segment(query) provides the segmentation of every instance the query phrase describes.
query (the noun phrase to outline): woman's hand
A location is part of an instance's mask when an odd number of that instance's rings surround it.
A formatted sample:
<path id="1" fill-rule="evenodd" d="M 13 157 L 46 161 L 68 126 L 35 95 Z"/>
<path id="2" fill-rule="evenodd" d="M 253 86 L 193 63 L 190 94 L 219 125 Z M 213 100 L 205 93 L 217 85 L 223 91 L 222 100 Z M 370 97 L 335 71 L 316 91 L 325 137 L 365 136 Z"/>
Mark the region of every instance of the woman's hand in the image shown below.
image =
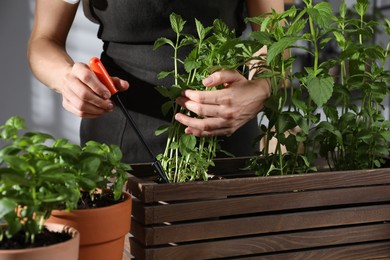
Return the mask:
<path id="1" fill-rule="evenodd" d="M 68 73 L 66 73 L 62 80 L 62 86 L 58 91 L 62 94 L 63 100 L 62 104 L 65 109 L 78 116 L 85 118 L 95 118 L 113 110 L 114 104 L 110 99 L 111 95 L 107 88 L 102 84 L 86 64 L 80 63 L 75 63 L 71 68 Z M 112 77 L 114 83 L 119 92 L 126 90 L 129 86 L 128 82 L 115 77 Z"/>
<path id="2" fill-rule="evenodd" d="M 78 116 L 86 118 L 91 118 L 100 116 L 112 110 L 114 105 L 110 99 L 110 93 L 85 63 L 75 63 L 66 51 L 66 40 L 76 14 L 78 8 L 78 4 L 72 5 L 64 1 L 42 0 L 36 0 L 33 30 L 30 36 L 28 44 L 28 58 L 31 69 L 36 78 L 51 89 L 63 95 L 63 107 L 70 112 Z M 114 83 L 119 92 L 127 89 L 130 84 L 117 78 L 113 78 Z"/>
<path id="3" fill-rule="evenodd" d="M 247 122 L 258 114 L 263 107 L 265 101 L 269 96 L 270 92 L 270 88 L 266 79 L 254 80 L 249 80 L 236 71 L 217 71 L 202 81 L 206 87 L 214 87 L 222 84 L 226 87 L 224 89 L 207 91 L 185 90 L 182 94 L 176 101 L 178 104 L 204 118 L 193 118 L 180 113 L 176 114 L 175 119 L 186 126 L 185 133 L 197 136 L 211 136 L 230 135 Z"/>

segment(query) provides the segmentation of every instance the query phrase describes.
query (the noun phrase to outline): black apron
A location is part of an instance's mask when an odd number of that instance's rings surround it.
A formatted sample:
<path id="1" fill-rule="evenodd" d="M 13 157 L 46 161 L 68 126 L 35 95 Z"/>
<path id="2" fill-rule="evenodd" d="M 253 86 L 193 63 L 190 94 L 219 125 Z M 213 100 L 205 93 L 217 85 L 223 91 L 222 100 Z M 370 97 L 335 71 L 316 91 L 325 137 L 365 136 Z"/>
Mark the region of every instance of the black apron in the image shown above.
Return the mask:
<path id="1" fill-rule="evenodd" d="M 161 112 L 161 106 L 166 100 L 155 89 L 156 85 L 169 86 L 173 83 L 173 79 L 157 80 L 157 74 L 161 71 L 171 71 L 173 67 L 173 49 L 167 45 L 153 51 L 154 41 L 160 37 L 175 39 L 175 35 L 170 26 L 169 15 L 173 12 L 182 16 L 187 22 L 185 26 L 185 33 L 196 34 L 195 17 L 206 26 L 211 26 L 215 18 L 221 19 L 232 29 L 234 28 L 239 36 L 245 28 L 243 21 L 243 8 L 244 4 L 242 0 L 121 0 L 89 0 L 88 13 L 100 24 L 98 36 L 104 43 L 101 59 L 111 76 L 116 76 L 128 81 L 131 85 L 128 91 L 119 94 L 154 154 L 162 153 L 165 147 L 166 135 L 155 136 L 154 131 L 160 126 L 170 121 L 172 116 L 164 117 Z M 98 118 L 90 119 L 82 119 L 80 130 L 81 145 L 90 140 L 119 145 L 124 155 L 124 161 L 128 163 L 150 162 L 151 160 L 147 152 L 122 114 L 118 107 L 113 112 Z M 256 117 L 237 131 L 231 136 L 221 142 L 222 148 L 238 156 L 251 156 L 256 149 L 253 145 L 253 140 L 258 134 Z M 187 49 L 178 54 L 183 58 L 189 53 Z"/>

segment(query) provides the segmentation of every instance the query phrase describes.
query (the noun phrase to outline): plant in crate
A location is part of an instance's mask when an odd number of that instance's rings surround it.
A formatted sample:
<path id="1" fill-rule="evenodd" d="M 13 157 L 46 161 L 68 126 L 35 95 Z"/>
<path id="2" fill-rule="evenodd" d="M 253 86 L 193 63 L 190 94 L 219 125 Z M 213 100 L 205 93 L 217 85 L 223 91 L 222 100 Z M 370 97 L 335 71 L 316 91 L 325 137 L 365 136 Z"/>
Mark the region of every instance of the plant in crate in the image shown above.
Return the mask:
<path id="1" fill-rule="evenodd" d="M 226 152 L 219 149 L 219 145 L 217 137 L 202 137 L 198 138 L 184 132 L 185 127 L 174 119 L 174 115 L 179 112 L 192 116 L 198 116 L 175 103 L 176 98 L 180 95 L 181 91 L 188 89 L 193 89 L 201 91 L 205 91 L 218 88 L 207 88 L 203 86 L 202 80 L 216 70 L 231 69 L 232 70 L 241 69 L 243 74 L 245 65 L 256 50 L 255 46 L 250 42 L 239 38 L 221 20 L 215 20 L 213 25 L 209 27 L 204 27 L 201 22 L 195 19 L 197 31 L 197 35 L 189 35 L 182 32 L 186 22 L 178 15 L 173 13 L 170 16 L 171 27 L 176 34 L 176 42 L 164 37 L 158 39 L 155 43 L 155 49 L 167 44 L 173 48 L 174 52 L 174 70 L 169 72 L 164 71 L 159 74 L 159 78 L 162 78 L 173 75 L 174 79 L 174 83 L 170 88 L 158 87 L 157 90 L 164 96 L 170 99 L 162 106 L 162 110 L 165 115 L 169 112 L 173 113 L 172 121 L 169 125 L 160 127 L 155 134 L 160 134 L 164 132 L 168 132 L 168 137 L 165 150 L 159 157 L 170 182 L 183 182 L 197 180 L 208 180 L 208 168 L 213 165 L 213 160 L 218 152 Z M 189 55 L 183 60 L 179 59 L 180 50 L 183 48 L 191 48 Z M 183 64 L 185 72 L 179 73 L 179 63 Z"/>
<path id="2" fill-rule="evenodd" d="M 268 53 L 266 60 L 258 65 L 265 71 L 255 76 L 271 78 L 272 93 L 265 107 L 263 118 L 268 119 L 261 123 L 262 134 L 259 139 L 265 140 L 265 144 L 260 152 L 260 156 L 252 160 L 252 169 L 256 169 L 260 175 L 281 175 L 306 172 L 316 170 L 315 164 L 318 158 L 325 159 L 330 169 L 336 170 L 363 169 L 379 167 L 384 163 L 384 158 L 389 155 L 390 123 L 383 116 L 383 101 L 389 92 L 387 85 L 390 78 L 385 66 L 388 55 L 389 45 L 385 48 L 371 43 L 376 26 L 382 26 L 389 35 L 390 22 L 386 19 L 383 25 L 373 21 L 364 20 L 369 5 L 367 0 L 359 0 L 354 7 L 359 19 L 346 17 L 347 10 L 344 0 L 340 6 L 340 14 L 337 18 L 333 13 L 329 3 L 323 2 L 314 5 L 311 0 L 305 0 L 305 8 L 298 10 L 294 7 L 281 14 L 274 13 L 270 16 L 251 18 L 247 20 L 259 24 L 260 30 L 251 34 L 252 39 L 267 47 Z M 293 71 L 297 57 L 293 55 L 293 49 L 299 49 L 313 61 L 311 66 L 306 66 L 302 71 Z M 339 57 L 325 58 L 323 51 L 330 43 L 336 45 L 340 52 Z M 329 71 L 336 66 L 340 67 L 338 75 L 330 75 Z M 271 140 L 276 140 L 276 147 L 270 151 L 269 144 Z M 293 129 L 300 129 L 295 133 L 285 134 Z M 289 50 L 289 57 L 284 56 L 284 50 Z M 303 47 L 298 41 L 307 43 Z M 306 23 L 310 27 L 306 31 Z"/>
<path id="3" fill-rule="evenodd" d="M 261 30 L 251 33 L 250 46 L 267 47 L 268 57 L 253 56 L 257 78 L 271 78 L 272 93 L 263 112 L 260 139 L 266 142 L 257 156 L 252 159 L 250 168 L 263 176 L 243 175 L 241 161 L 229 158 L 220 162 L 220 169 L 222 178 L 218 180 L 175 184 L 160 184 L 143 179 L 145 170 L 135 171 L 129 179 L 129 185 L 139 202 L 139 210 L 133 213 L 133 228 L 130 240 L 132 253 L 136 258 L 148 259 L 163 258 L 188 258 L 195 257 L 205 259 L 238 258 L 261 258 L 290 259 L 325 258 L 356 259 L 388 258 L 390 254 L 390 230 L 389 219 L 390 177 L 388 168 L 364 170 L 345 170 L 383 166 L 383 158 L 389 154 L 389 121 L 384 119 L 382 101 L 388 94 L 389 71 L 383 66 L 388 56 L 388 49 L 372 44 L 370 40 L 377 27 L 382 27 L 390 35 L 390 22 L 386 19 L 384 24 L 365 20 L 368 1 L 357 1 L 353 11 L 358 14 L 358 19 L 347 16 L 344 1 L 340 6 L 340 15 L 336 18 L 328 2 L 322 2 L 314 5 L 312 1 L 305 0 L 305 7 L 299 10 L 294 7 L 281 14 L 275 12 L 263 17 L 255 17 L 247 20 L 260 25 Z M 311 174 L 294 174 L 316 171 L 317 161 L 322 156 L 333 172 L 328 171 Z M 299 58 L 292 49 L 299 49 L 312 64 L 296 70 Z M 325 47 L 331 44 L 337 45 L 340 52 L 339 56 L 330 58 L 324 55 Z M 342 68 L 337 74 L 333 73 L 338 67 Z M 268 144 L 275 140 L 275 148 Z"/>
<path id="4" fill-rule="evenodd" d="M 67 227 L 58 227 L 51 225 L 46 225 L 45 221 L 49 218 L 53 210 L 63 205 L 69 210 L 76 207 L 79 196 L 79 191 L 77 187 L 76 177 L 68 167 L 67 163 L 61 159 L 62 149 L 60 144 L 47 134 L 35 132 L 29 132 L 22 135 L 20 131 L 24 128 L 24 120 L 18 117 L 11 117 L 1 128 L 0 137 L 6 144 L 0 150 L 0 218 L 3 223 L 0 228 L 0 255 L 8 259 L 6 254 L 15 254 L 17 258 L 26 253 L 25 259 L 36 257 L 43 259 L 49 259 L 54 256 L 49 253 L 53 246 L 47 251 L 34 250 L 26 252 L 20 249 L 43 247 L 60 243 L 67 247 L 58 250 L 66 250 L 71 254 L 63 254 L 66 259 L 77 259 L 78 255 L 79 237 L 78 232 Z M 48 141 L 53 141 L 53 146 L 44 144 Z M 73 238 L 74 242 L 61 243 Z M 65 156 L 71 156 L 70 152 L 66 150 Z M 69 243 L 73 243 L 73 248 L 69 247 Z"/>

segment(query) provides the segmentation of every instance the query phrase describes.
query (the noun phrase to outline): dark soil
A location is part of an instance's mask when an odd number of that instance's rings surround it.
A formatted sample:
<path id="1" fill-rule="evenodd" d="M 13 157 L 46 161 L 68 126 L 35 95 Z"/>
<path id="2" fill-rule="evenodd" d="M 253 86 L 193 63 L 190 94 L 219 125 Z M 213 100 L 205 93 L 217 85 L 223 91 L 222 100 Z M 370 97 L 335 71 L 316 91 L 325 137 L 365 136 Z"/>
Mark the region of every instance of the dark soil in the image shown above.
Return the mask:
<path id="1" fill-rule="evenodd" d="M 92 201 L 91 197 L 88 192 L 82 192 L 82 194 L 81 198 L 78 203 L 78 209 L 84 209 L 97 208 L 109 206 L 116 204 L 123 201 L 123 198 L 122 198 L 118 200 L 114 200 L 114 196 L 112 192 L 104 192 L 95 194 L 93 199 Z"/>
<path id="2" fill-rule="evenodd" d="M 71 239 L 71 235 L 65 232 L 60 233 L 58 232 L 53 232 L 49 231 L 45 228 L 42 233 L 35 236 L 35 240 L 34 244 L 25 244 L 25 236 L 24 231 L 19 231 L 19 233 L 15 234 L 12 238 L 8 239 L 5 236 L 0 243 L 0 250 L 10 250 L 31 248 L 42 247 L 51 245 L 67 241 L 67 240 Z"/>

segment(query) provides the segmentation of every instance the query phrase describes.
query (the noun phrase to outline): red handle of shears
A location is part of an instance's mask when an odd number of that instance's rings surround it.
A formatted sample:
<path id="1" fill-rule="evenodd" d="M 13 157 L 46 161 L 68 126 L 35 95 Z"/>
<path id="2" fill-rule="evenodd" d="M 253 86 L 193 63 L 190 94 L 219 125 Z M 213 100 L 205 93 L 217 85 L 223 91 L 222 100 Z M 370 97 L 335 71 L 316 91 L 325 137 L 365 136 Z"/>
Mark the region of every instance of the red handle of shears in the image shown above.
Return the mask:
<path id="1" fill-rule="evenodd" d="M 103 83 L 110 92 L 112 96 L 113 95 L 116 94 L 118 91 L 115 87 L 114 83 L 112 79 L 109 75 L 104 66 L 100 60 L 100 59 L 96 57 L 92 57 L 89 62 L 89 66 L 91 69 L 102 83 Z"/>

